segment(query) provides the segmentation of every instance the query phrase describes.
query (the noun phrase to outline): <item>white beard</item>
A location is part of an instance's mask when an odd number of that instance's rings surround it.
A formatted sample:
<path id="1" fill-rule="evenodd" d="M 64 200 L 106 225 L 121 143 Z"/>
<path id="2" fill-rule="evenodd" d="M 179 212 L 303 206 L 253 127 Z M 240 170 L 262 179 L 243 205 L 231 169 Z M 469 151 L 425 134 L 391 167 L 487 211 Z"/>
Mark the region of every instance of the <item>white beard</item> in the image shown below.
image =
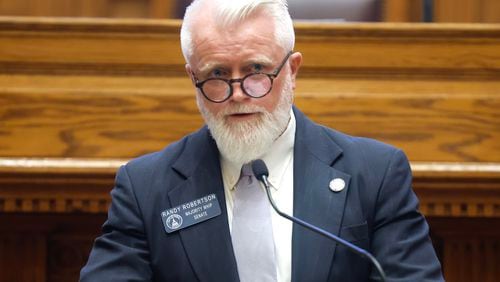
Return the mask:
<path id="1" fill-rule="evenodd" d="M 268 112 L 265 108 L 254 105 L 233 104 L 234 106 L 228 106 L 215 116 L 205 108 L 200 94 L 197 95 L 197 105 L 211 133 L 217 144 L 219 150 L 223 157 L 232 162 L 240 164 L 244 164 L 259 158 L 266 154 L 275 140 L 284 132 L 288 124 L 290 117 L 290 111 L 293 101 L 292 85 L 291 78 L 285 81 L 278 104 L 273 112 Z M 247 121 L 234 122 L 229 124 L 226 119 L 227 115 L 235 113 L 249 113 L 251 112 L 259 112 L 258 118 Z"/>

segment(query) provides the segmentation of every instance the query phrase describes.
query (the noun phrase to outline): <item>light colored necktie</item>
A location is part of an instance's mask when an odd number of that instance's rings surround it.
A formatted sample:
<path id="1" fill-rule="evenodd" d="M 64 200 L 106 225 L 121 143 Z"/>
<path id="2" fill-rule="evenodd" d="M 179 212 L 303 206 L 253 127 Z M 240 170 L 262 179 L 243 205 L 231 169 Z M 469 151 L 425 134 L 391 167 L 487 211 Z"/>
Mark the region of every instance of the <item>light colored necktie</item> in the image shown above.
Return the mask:
<path id="1" fill-rule="evenodd" d="M 277 281 L 276 259 L 271 217 L 270 210 L 270 206 L 265 193 L 258 181 L 254 176 L 250 165 L 248 164 L 243 166 L 240 178 L 233 196 L 234 204 L 233 208 L 232 231 L 231 235 L 233 247 L 237 263 L 239 276 L 241 282 L 259 281 Z"/>

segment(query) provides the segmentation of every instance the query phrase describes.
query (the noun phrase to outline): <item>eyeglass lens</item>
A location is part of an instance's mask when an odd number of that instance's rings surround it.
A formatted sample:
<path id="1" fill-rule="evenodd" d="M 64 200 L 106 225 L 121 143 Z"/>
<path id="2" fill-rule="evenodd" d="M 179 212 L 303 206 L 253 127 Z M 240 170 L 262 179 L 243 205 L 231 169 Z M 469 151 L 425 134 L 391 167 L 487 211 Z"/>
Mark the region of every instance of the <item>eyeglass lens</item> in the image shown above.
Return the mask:
<path id="1" fill-rule="evenodd" d="M 270 90 L 272 86 L 272 79 L 268 75 L 264 74 L 252 74 L 245 77 L 241 82 L 241 86 L 243 91 L 247 94 L 253 97 L 258 98 L 263 96 L 267 94 Z M 202 90 L 207 97 L 211 100 L 216 101 L 220 101 L 226 99 L 231 93 L 231 89 L 232 87 L 229 81 L 224 80 L 220 79 L 213 79 L 205 81 L 202 86 Z"/>

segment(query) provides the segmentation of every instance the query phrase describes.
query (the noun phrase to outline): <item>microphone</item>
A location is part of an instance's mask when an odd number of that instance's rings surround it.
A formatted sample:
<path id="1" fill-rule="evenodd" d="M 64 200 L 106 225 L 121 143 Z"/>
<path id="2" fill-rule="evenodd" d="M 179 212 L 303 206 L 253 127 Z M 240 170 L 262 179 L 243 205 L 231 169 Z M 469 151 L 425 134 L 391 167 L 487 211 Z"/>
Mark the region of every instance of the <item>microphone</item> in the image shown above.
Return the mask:
<path id="1" fill-rule="evenodd" d="M 267 167 L 263 160 L 257 159 L 252 162 L 252 170 L 256 178 L 263 183 L 266 189 L 266 193 L 271 205 L 276 212 L 281 216 L 310 230 L 326 237 L 332 240 L 345 247 L 356 254 L 360 256 L 369 260 L 377 270 L 380 276 L 381 281 L 385 282 L 386 280 L 385 274 L 380 264 L 372 254 L 365 250 L 333 234 L 327 231 L 313 225 L 298 218 L 289 215 L 279 210 L 276 205 L 271 195 L 269 182 L 267 178 L 269 174 Z"/>

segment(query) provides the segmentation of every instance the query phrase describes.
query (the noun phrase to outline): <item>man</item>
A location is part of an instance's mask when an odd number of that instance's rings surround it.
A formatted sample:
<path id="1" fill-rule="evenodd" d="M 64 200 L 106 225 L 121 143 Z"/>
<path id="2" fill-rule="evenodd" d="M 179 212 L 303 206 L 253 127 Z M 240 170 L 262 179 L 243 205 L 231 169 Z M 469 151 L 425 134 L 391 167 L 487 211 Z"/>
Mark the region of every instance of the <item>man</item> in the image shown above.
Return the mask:
<path id="1" fill-rule="evenodd" d="M 292 105 L 296 78 L 303 56 L 294 51 L 294 30 L 284 0 L 197 0 L 187 9 L 181 32 L 181 43 L 186 62 L 186 70 L 196 88 L 197 103 L 207 126 L 158 152 L 137 159 L 120 168 L 112 194 L 112 202 L 102 236 L 96 240 L 88 262 L 81 272 L 81 281 L 365 281 L 376 278 L 378 274 L 368 261 L 329 240 L 279 217 L 270 207 L 247 164 L 256 159 L 263 159 L 269 168 L 272 194 L 281 209 L 343 238 L 373 253 L 381 264 L 389 281 L 442 281 L 440 266 L 428 237 L 428 226 L 418 209 L 418 201 L 411 189 L 411 174 L 406 157 L 401 151 L 373 140 L 348 136 L 313 123 Z"/>

